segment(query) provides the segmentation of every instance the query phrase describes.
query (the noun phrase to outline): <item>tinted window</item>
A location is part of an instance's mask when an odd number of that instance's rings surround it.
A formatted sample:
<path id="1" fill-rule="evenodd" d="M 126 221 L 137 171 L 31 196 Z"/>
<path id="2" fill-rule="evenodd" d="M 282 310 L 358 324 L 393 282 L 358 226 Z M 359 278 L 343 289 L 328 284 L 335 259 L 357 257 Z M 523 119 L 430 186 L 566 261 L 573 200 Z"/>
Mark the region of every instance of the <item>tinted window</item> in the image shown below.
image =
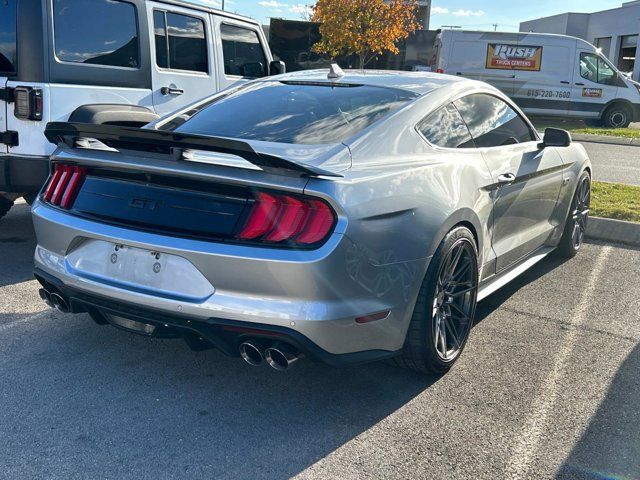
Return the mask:
<path id="1" fill-rule="evenodd" d="M 344 86 L 340 87 L 274 82 L 264 82 L 240 89 L 200 108 L 175 118 L 160 128 L 167 130 L 206 135 L 296 144 L 318 144 L 339 143 L 356 134 L 416 97 L 412 93 L 395 89 L 365 86 Z"/>
<path id="2" fill-rule="evenodd" d="M 154 11 L 154 27 L 156 62 L 159 67 L 180 70 L 203 72 L 208 72 L 208 58 L 204 22 L 199 18 L 168 12 Z"/>
<path id="3" fill-rule="evenodd" d="M 475 148 L 470 132 L 456 108 L 452 104 L 438 110 L 427 117 L 421 124 L 419 128 L 421 132 L 430 143 L 437 146 L 448 148 Z"/>
<path id="4" fill-rule="evenodd" d="M 266 76 L 267 72 L 267 61 L 264 52 L 260 43 L 258 35 L 255 31 L 227 24 L 222 24 L 220 28 L 222 41 L 225 73 L 227 75 L 249 77 L 253 78 Z"/>
<path id="5" fill-rule="evenodd" d="M 135 68 L 139 67 L 139 53 L 137 24 L 135 7 L 130 3 L 114 0 L 54 0 L 55 55 L 61 61 Z"/>
<path id="6" fill-rule="evenodd" d="M 618 76 L 614 69 L 601 57 L 595 54 L 581 53 L 580 60 L 580 75 L 584 78 L 593 82 L 606 85 L 617 85 Z"/>
<path id="7" fill-rule="evenodd" d="M 491 147 L 527 142 L 537 140 L 531 129 L 518 113 L 502 100 L 494 96 L 483 94 L 474 94 L 453 102 L 467 125 L 478 148 Z"/>
<path id="8" fill-rule="evenodd" d="M 7 74 L 14 74 L 16 71 L 16 23 L 17 19 L 16 8 L 16 4 L 17 0 L 0 0 L 0 72 Z"/>

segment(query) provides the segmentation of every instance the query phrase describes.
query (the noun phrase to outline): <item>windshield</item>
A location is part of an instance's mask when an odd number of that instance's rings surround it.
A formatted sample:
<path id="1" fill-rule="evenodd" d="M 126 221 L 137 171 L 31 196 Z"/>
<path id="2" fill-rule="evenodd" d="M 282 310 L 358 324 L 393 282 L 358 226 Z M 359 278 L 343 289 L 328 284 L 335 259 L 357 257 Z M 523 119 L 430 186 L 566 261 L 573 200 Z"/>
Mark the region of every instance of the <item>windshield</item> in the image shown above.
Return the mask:
<path id="1" fill-rule="evenodd" d="M 223 97 L 174 119 L 160 127 L 160 129 L 195 134 L 294 144 L 318 144 L 339 143 L 355 135 L 416 97 L 413 93 L 397 89 L 357 85 L 343 85 L 271 82 L 261 82 Z"/>
<path id="2" fill-rule="evenodd" d="M 0 74 L 7 74 L 12 75 L 16 73 L 16 23 L 17 19 L 16 12 L 16 0 L 0 0 Z"/>

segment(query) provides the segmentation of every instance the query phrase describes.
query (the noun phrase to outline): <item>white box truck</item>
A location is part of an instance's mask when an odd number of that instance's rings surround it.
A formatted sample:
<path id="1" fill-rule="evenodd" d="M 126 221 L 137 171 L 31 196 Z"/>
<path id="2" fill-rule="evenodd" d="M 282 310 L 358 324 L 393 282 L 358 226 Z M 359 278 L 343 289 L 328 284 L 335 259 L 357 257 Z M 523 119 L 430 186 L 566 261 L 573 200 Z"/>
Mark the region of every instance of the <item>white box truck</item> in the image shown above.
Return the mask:
<path id="1" fill-rule="evenodd" d="M 597 48 L 585 41 L 574 37 L 550 34 L 443 30 L 436 39 L 437 59 L 434 68 L 441 73 L 466 77 L 487 82 L 503 91 L 517 103 L 527 114 L 579 118 L 590 124 L 616 128 L 626 128 L 630 122 L 640 120 L 640 84 L 621 74 L 600 52 Z"/>

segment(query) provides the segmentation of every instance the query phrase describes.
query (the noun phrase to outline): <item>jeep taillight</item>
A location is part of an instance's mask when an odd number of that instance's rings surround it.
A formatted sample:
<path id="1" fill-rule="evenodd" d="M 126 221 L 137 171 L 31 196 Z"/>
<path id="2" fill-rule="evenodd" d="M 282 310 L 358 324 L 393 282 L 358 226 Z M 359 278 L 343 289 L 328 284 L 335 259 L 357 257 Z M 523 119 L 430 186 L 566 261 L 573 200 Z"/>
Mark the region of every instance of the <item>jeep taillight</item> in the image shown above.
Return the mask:
<path id="1" fill-rule="evenodd" d="M 14 88 L 14 115 L 17 119 L 40 121 L 43 117 L 43 93 L 41 89 L 20 86 Z"/>
<path id="2" fill-rule="evenodd" d="M 72 165 L 54 164 L 52 173 L 42 196 L 42 200 L 46 203 L 57 206 L 68 210 L 72 208 L 82 185 L 86 177 L 86 168 Z"/>
<path id="3" fill-rule="evenodd" d="M 320 199 L 282 194 L 259 192 L 255 197 L 254 202 L 248 217 L 236 238 L 240 240 L 253 241 L 270 244 L 285 244 L 297 246 L 308 246 L 317 244 L 325 240 L 333 230 L 336 219 L 335 212 L 327 203 Z"/>

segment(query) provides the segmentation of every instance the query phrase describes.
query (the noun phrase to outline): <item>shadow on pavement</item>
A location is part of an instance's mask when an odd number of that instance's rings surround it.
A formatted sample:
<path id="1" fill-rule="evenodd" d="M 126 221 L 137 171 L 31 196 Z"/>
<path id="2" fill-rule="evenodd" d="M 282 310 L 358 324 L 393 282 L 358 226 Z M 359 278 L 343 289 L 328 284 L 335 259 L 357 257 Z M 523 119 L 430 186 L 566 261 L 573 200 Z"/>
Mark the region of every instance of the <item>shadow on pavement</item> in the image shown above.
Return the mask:
<path id="1" fill-rule="evenodd" d="M 629 355 L 619 369 L 604 400 L 593 417 L 587 430 L 576 445 L 558 474 L 557 478 L 565 480 L 587 480 L 623 478 L 640 478 L 640 344 Z"/>
<path id="2" fill-rule="evenodd" d="M 292 370 L 283 374 L 266 367 L 250 367 L 237 358 L 228 358 L 214 351 L 192 353 L 181 341 L 147 339 L 96 325 L 85 315 L 40 319 L 16 328 L 16 340 L 0 347 L 0 367 L 3 371 L 3 399 L 0 414 L 0 469 L 9 477 L 36 478 L 55 473 L 55 478 L 70 478 L 84 471 L 87 478 L 170 478 L 287 479 L 299 473 L 388 417 L 431 386 L 437 380 L 382 363 L 341 369 L 334 369 L 302 359 Z M 29 377 L 25 377 L 20 366 L 28 365 Z"/>
<path id="3" fill-rule="evenodd" d="M 0 273 L 0 287 L 26 281 L 32 279 L 33 258 L 36 242 L 30 212 L 30 207 L 26 204 L 22 203 L 14 206 L 7 216 L 0 220 Z"/>

